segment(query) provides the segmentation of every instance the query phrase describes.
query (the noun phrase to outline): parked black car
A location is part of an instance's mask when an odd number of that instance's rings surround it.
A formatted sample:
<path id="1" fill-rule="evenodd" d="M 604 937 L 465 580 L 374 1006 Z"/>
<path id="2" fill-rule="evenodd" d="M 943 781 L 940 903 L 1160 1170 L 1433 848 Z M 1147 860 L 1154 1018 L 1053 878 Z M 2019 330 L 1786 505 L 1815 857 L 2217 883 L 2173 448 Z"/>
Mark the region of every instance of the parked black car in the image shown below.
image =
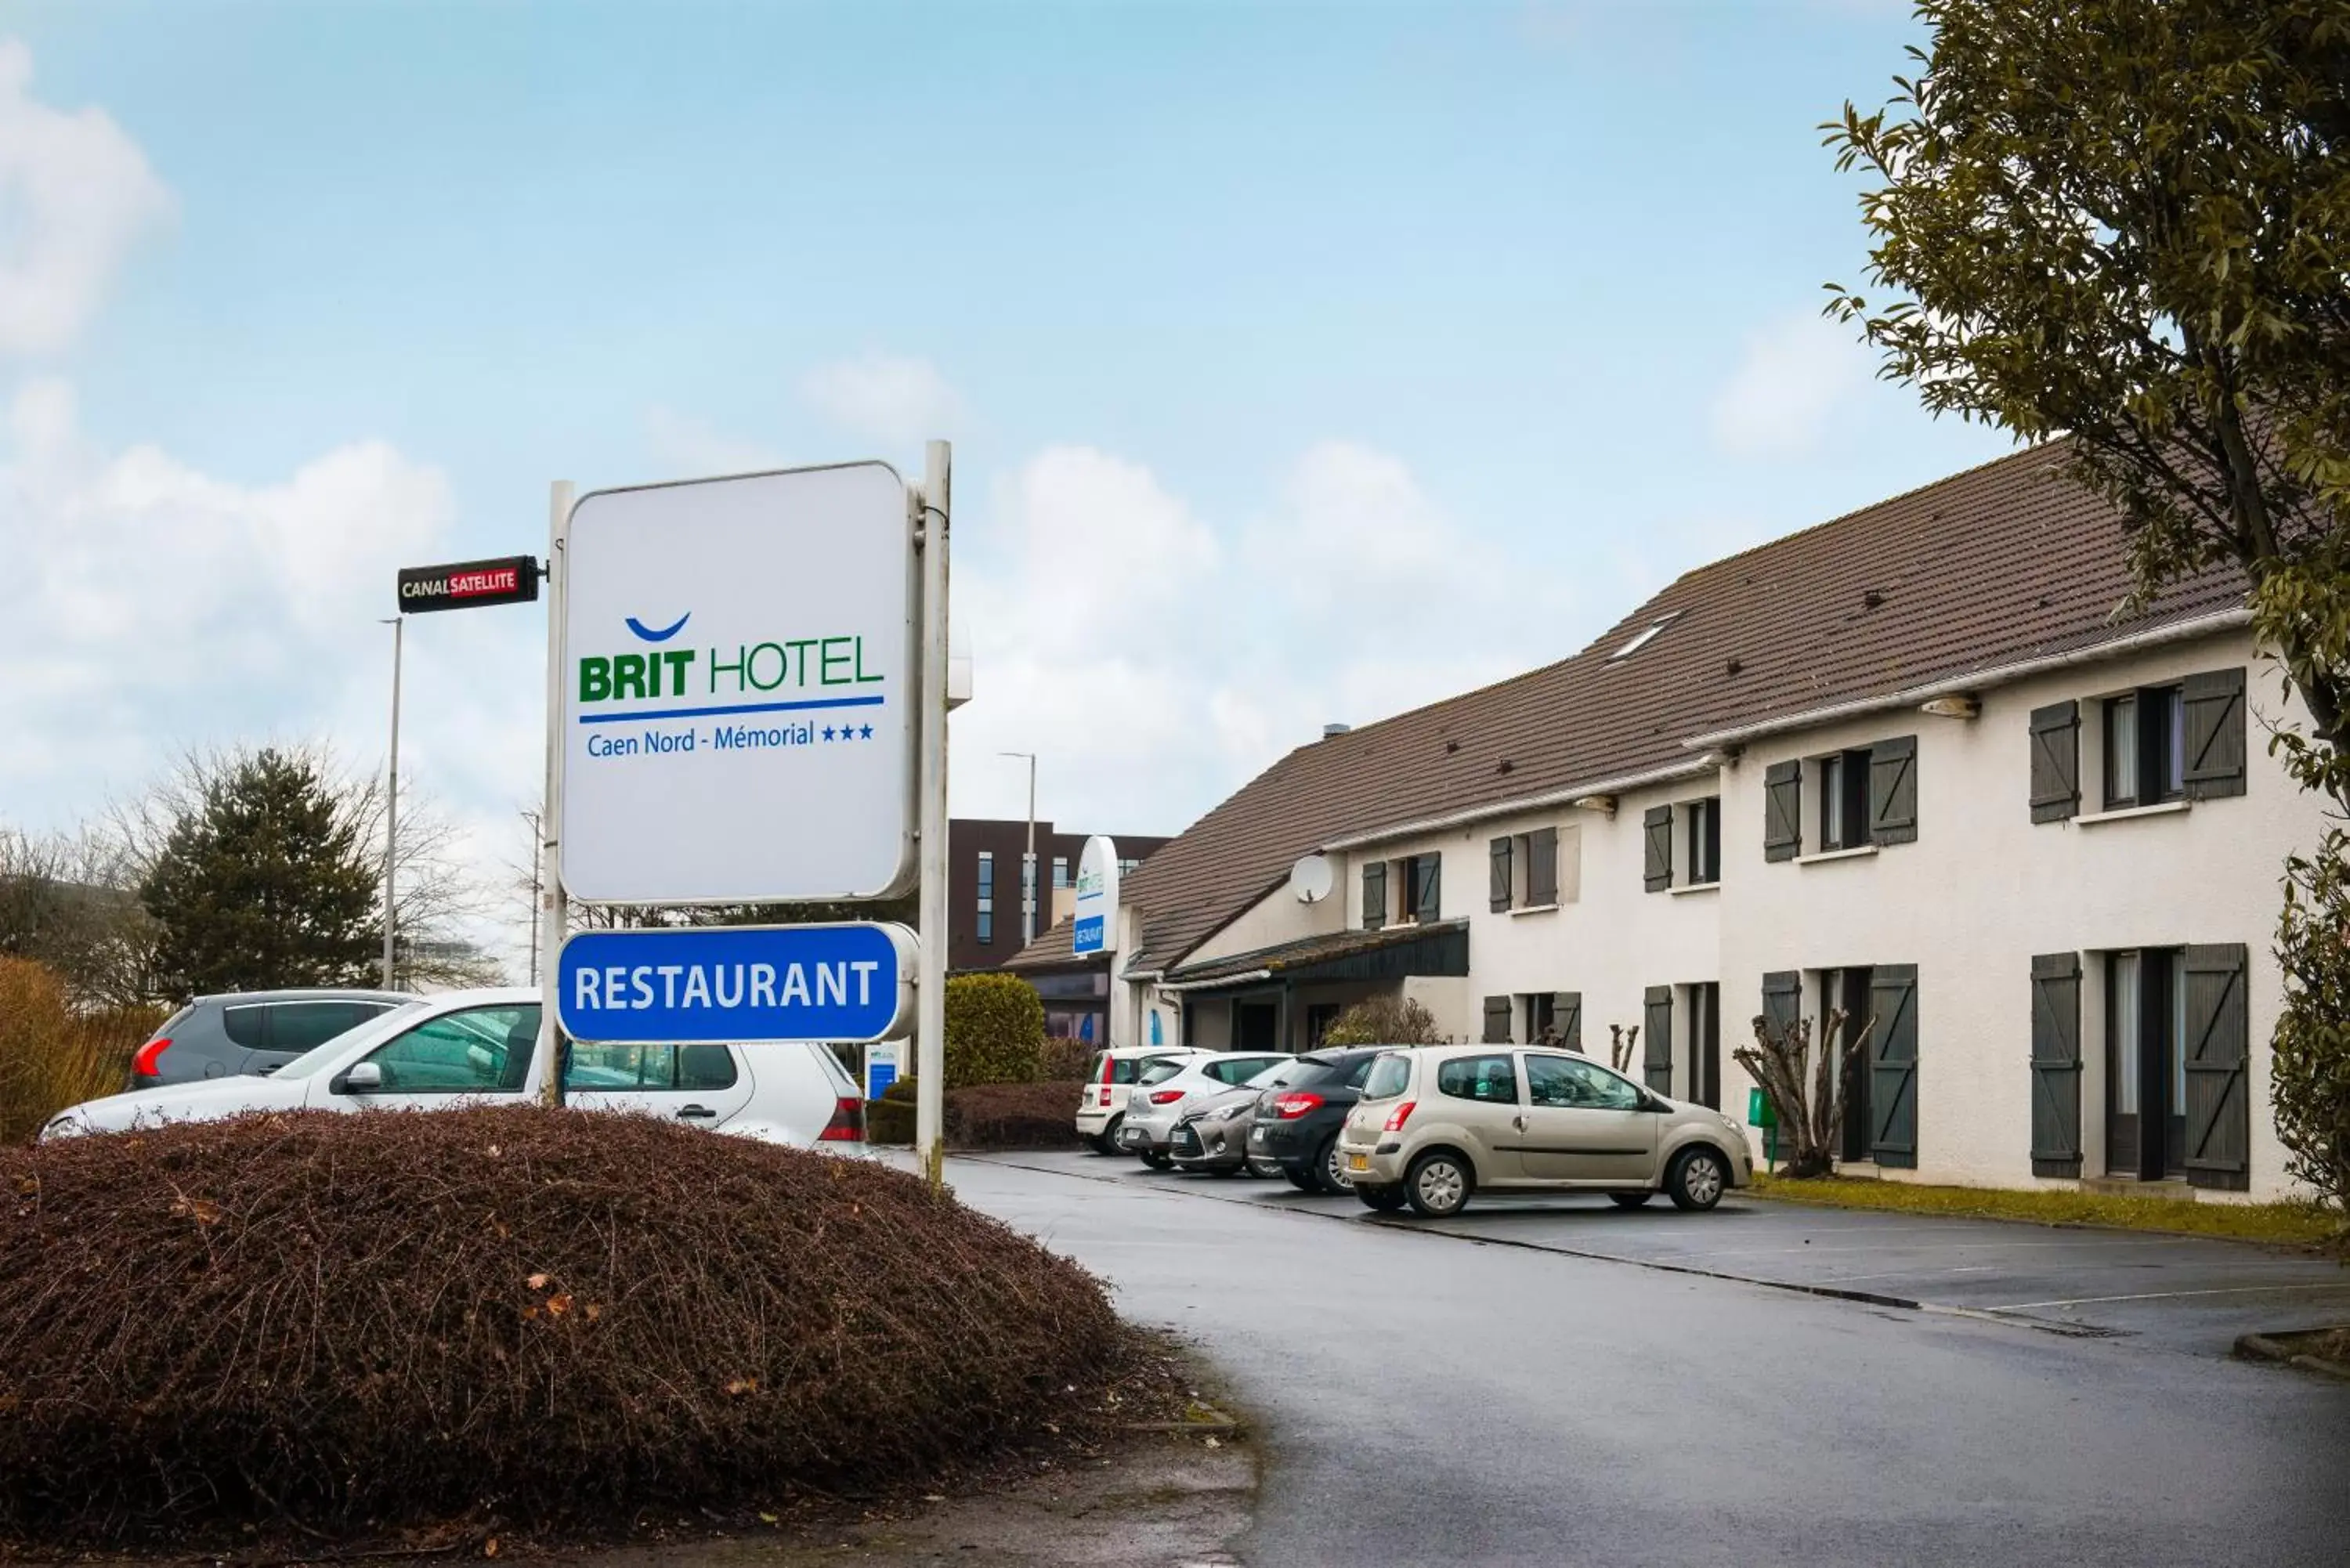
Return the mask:
<path id="1" fill-rule="evenodd" d="M 1336 1152 L 1337 1135 L 1347 1116 L 1357 1102 L 1374 1059 L 1390 1047 L 1376 1045 L 1317 1050 L 1300 1057 L 1295 1065 L 1304 1070 L 1292 1075 L 1282 1088 L 1262 1096 L 1250 1127 L 1248 1151 L 1251 1160 L 1274 1162 L 1293 1184 L 1305 1191 L 1335 1194 L 1351 1190 L 1351 1183 L 1340 1168 Z"/>

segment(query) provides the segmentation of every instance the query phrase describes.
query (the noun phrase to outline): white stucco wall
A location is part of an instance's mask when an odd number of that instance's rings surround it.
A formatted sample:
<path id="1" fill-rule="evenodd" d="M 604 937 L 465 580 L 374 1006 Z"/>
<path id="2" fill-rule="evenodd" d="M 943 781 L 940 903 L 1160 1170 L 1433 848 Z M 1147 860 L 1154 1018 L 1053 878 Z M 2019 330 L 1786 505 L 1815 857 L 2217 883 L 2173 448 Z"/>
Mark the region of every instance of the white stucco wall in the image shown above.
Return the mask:
<path id="1" fill-rule="evenodd" d="M 1765 971 L 1896 963 L 1918 966 L 1918 1169 L 1884 1174 L 1929 1181 L 2010 1186 L 2039 1185 L 2031 1170 L 2031 957 L 2039 953 L 2082 952 L 2084 1175 L 2105 1173 L 2104 950 L 2238 942 L 2249 948 L 2252 1197 L 2276 1197 L 2288 1189 L 2269 1105 L 2269 1053 L 2282 983 L 2270 947 L 2283 856 L 2315 836 L 2319 811 L 2265 756 L 2263 721 L 2280 717 L 2277 687 L 2244 636 L 2225 636 L 2050 674 L 1984 693 L 1981 716 L 1967 722 L 1902 711 L 1756 743 L 1731 773 L 1724 814 L 1721 972 L 1725 1044 L 1746 1038 Z M 2102 743 L 2092 698 L 2233 665 L 2248 670 L 2247 793 L 2169 814 L 2096 824 L 2033 824 L 2030 812 L 2030 710 L 2080 698 L 2082 812 L 2100 809 Z M 1918 840 L 1864 857 L 1808 864 L 1762 861 L 1763 772 L 1770 763 L 1913 732 L 1918 738 Z M 1806 778 L 1805 852 L 1817 850 L 1815 805 Z M 1804 1013 L 1817 1012 L 1808 971 Z"/>

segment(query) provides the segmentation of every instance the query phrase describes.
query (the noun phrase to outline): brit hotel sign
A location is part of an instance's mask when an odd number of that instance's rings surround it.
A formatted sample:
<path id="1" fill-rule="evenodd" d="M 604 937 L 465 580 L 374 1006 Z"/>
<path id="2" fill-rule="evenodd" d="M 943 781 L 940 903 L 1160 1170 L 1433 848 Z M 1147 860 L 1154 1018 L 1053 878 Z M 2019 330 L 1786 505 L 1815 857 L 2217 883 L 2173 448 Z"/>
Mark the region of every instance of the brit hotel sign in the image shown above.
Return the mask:
<path id="1" fill-rule="evenodd" d="M 714 904 L 873 898 L 903 890 L 913 875 L 912 798 L 918 634 L 912 541 L 905 483 L 887 464 L 871 462 L 590 493 L 570 513 L 563 642 L 561 877 L 567 893 L 589 903 Z"/>

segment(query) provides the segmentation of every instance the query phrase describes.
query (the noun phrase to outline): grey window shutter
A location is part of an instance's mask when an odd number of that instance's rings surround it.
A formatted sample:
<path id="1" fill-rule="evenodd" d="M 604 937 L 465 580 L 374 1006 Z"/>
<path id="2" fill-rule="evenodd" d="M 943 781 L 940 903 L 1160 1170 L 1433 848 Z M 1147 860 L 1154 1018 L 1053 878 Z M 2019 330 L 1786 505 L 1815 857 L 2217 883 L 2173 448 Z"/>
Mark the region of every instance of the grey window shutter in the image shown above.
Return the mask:
<path id="1" fill-rule="evenodd" d="M 1645 993 L 1643 1033 L 1643 1075 L 1646 1085 L 1658 1094 L 1670 1096 L 1673 1085 L 1673 989 L 1669 985 L 1648 987 Z"/>
<path id="2" fill-rule="evenodd" d="M 2078 1177 L 2082 1169 L 2080 995 L 2081 966 L 2077 952 L 2036 955 L 2032 959 L 2031 1106 L 2031 1155 L 2034 1176 L 2054 1178 Z"/>
<path id="3" fill-rule="evenodd" d="M 1374 861 L 1363 867 L 1363 890 L 1364 929 L 1367 930 L 1380 929 L 1386 922 L 1386 863 Z"/>
<path id="4" fill-rule="evenodd" d="M 1512 1043 L 1513 1014 L 1513 998 L 1507 995 L 1484 997 L 1483 1002 L 1483 1029 L 1482 1043 L 1492 1044 L 1507 1044 Z"/>
<path id="5" fill-rule="evenodd" d="M 1644 817 L 1645 864 L 1644 876 L 1646 890 L 1651 892 L 1670 888 L 1672 881 L 1672 858 L 1671 854 L 1673 807 L 1668 805 L 1649 808 Z"/>
<path id="6" fill-rule="evenodd" d="M 1873 1158 L 1880 1166 L 1915 1168 L 1918 1163 L 1918 1056 L 1917 970 L 1915 965 L 1878 965 L 1871 972 L 1871 1009 L 1876 1026 L 1871 1033 L 1870 1091 L 1871 1147 Z"/>
<path id="7" fill-rule="evenodd" d="M 2248 949 L 2241 943 L 2187 947 L 2185 953 L 2186 1168 L 2190 1185 L 2244 1191 L 2250 1185 L 2249 1012 L 2246 985 Z"/>
<path id="8" fill-rule="evenodd" d="M 2033 710 L 2030 717 L 2030 803 L 2032 822 L 2041 824 L 2069 819 L 2077 814 L 2079 804 L 2079 704 L 2073 700 Z"/>
<path id="9" fill-rule="evenodd" d="M 1869 750 L 1868 805 L 1870 842 L 1886 845 L 1913 842 L 1918 836 L 1916 735 L 1908 735 L 1876 742 Z"/>
<path id="10" fill-rule="evenodd" d="M 1539 907 L 1555 904 L 1558 898 L 1557 829 L 1547 827 L 1536 831 L 1528 837 L 1527 900 L 1530 905 Z"/>
<path id="11" fill-rule="evenodd" d="M 1554 999 L 1554 1026 L 1562 1044 L 1568 1048 L 1582 1051 L 1582 998 L 1580 992 L 1558 992 Z"/>
<path id="12" fill-rule="evenodd" d="M 1441 858 L 1436 854 L 1418 856 L 1413 862 L 1417 883 L 1414 908 L 1415 919 L 1423 923 L 1440 919 L 1441 901 L 1440 882 Z"/>
<path id="13" fill-rule="evenodd" d="M 2189 676 L 2182 682 L 2185 733 L 2184 794 L 2193 799 L 2243 795 L 2246 790 L 2246 706 L 2245 670 L 2237 668 Z"/>
<path id="14" fill-rule="evenodd" d="M 1802 763 L 1792 760 L 1771 764 L 1764 773 L 1765 820 L 1764 846 L 1766 861 L 1782 861 L 1795 858 L 1802 851 L 1801 805 Z"/>
<path id="15" fill-rule="evenodd" d="M 1512 840 L 1509 836 L 1495 837 L 1489 843 L 1490 879 L 1490 906 L 1492 912 L 1505 912 L 1512 908 L 1513 877 Z"/>
<path id="16" fill-rule="evenodd" d="M 1800 1021 L 1802 1002 L 1802 976 L 1800 971 L 1772 971 L 1762 976 L 1762 1015 L 1768 1025 L 1783 1037 Z"/>

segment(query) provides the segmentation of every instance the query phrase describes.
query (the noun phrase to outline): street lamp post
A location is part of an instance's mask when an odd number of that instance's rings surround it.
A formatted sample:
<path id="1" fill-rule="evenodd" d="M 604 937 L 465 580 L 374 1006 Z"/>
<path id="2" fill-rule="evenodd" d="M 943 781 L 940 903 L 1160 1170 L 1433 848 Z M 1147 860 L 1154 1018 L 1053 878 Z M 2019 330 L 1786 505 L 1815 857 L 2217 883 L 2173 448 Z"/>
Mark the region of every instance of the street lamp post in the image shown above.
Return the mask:
<path id="1" fill-rule="evenodd" d="M 1025 760 L 1028 764 L 1028 794 L 1025 850 L 1023 867 L 1023 947 L 1034 941 L 1035 935 L 1035 914 L 1041 890 L 1040 868 L 1036 858 L 1035 828 L 1036 822 L 1035 801 L 1036 754 L 1030 753 L 1006 751 L 999 753 L 1004 757 Z"/>
<path id="2" fill-rule="evenodd" d="M 394 627 L 394 660 L 387 789 L 383 883 L 383 948 L 381 968 L 383 988 L 388 991 L 395 987 L 396 940 L 395 929 L 395 887 L 398 768 L 402 654 L 404 637 L 404 617 L 394 617 L 388 622 Z"/>

